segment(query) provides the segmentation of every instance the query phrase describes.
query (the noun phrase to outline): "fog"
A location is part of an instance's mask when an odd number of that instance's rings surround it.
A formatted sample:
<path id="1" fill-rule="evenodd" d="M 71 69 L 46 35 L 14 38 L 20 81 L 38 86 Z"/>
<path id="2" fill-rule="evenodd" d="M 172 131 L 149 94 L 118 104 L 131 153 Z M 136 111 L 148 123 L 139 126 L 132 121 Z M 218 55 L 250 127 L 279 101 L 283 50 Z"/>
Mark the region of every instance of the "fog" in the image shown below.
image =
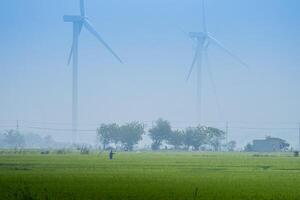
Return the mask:
<path id="1" fill-rule="evenodd" d="M 201 31 L 202 24 L 201 2 L 197 0 L 180 1 L 170 0 L 160 1 L 116 0 L 108 1 L 86 0 L 86 11 L 95 28 L 124 61 L 121 65 L 92 35 L 83 29 L 79 42 L 78 111 L 78 133 L 81 142 L 94 143 L 96 136 L 96 129 L 103 123 L 115 123 L 123 124 L 133 121 L 144 123 L 146 131 L 151 128 L 154 121 L 160 118 L 168 120 L 174 129 L 182 129 L 199 124 L 197 120 L 196 75 L 195 70 L 188 82 L 185 81 L 194 53 L 193 43 L 182 31 Z M 300 95 L 298 91 L 300 70 L 299 66 L 300 34 L 299 10 L 300 2 L 296 0 L 246 0 L 242 1 L 234 0 L 221 1 L 215 0 L 207 0 L 206 5 L 207 27 L 209 32 L 248 64 L 249 68 L 244 68 L 215 45 L 208 48 L 215 88 L 211 82 L 207 66 L 203 65 L 202 96 L 202 125 L 220 128 L 225 131 L 227 126 L 229 140 L 236 140 L 240 148 L 254 139 L 269 136 L 279 137 L 288 141 L 295 148 L 298 144 L 298 130 L 300 119 Z M 21 132 L 39 134 L 44 137 L 50 135 L 56 141 L 68 143 L 72 141 L 72 65 L 67 65 L 68 56 L 72 41 L 72 24 L 62 22 L 64 14 L 79 14 L 79 2 L 68 0 L 40 0 L 13 0 L 1 2 L 0 20 L 1 24 L 0 41 L 0 132 L 16 128 Z M 150 141 L 146 137 L 145 144 Z"/>

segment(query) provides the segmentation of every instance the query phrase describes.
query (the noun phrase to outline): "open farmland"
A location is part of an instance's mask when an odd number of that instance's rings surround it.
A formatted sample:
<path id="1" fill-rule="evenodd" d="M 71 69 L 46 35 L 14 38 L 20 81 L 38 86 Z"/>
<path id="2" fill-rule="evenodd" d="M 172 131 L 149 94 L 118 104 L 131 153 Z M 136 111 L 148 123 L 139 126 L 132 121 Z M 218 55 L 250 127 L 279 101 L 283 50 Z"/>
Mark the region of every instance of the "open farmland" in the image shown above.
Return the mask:
<path id="1" fill-rule="evenodd" d="M 124 199 L 235 199 L 255 199 L 274 200 L 278 199 L 293 200 L 300 199 L 300 159 L 288 154 L 260 155 L 241 153 L 175 153 L 161 152 L 159 153 L 117 153 L 114 160 L 108 160 L 106 153 L 86 155 L 72 154 L 59 155 L 55 154 L 41 155 L 37 153 L 11 154 L 5 153 L 0 156 L 0 199 L 113 199 L 117 200 Z"/>

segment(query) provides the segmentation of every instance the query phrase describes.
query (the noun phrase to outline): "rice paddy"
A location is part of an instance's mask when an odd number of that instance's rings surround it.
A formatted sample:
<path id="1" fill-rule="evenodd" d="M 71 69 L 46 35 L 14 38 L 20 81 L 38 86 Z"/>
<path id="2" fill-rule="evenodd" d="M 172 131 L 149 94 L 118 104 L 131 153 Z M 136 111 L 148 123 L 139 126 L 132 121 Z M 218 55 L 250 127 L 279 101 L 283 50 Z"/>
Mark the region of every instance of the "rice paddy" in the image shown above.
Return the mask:
<path id="1" fill-rule="evenodd" d="M 268 155 L 262 154 L 232 153 L 209 153 L 195 152 L 191 153 L 175 152 L 164 152 L 116 153 L 114 160 L 109 160 L 107 152 L 96 154 L 83 155 L 72 153 L 61 155 L 56 154 L 40 155 L 39 153 L 29 152 L 22 154 L 6 153 L 0 154 L 0 199 L 95 199 L 128 200 L 143 199 L 150 200 L 171 199 L 185 199 L 190 200 L 199 199 L 224 199 L 245 200 L 249 199 L 278 200 L 300 200 L 300 158 L 292 157 L 292 154 L 272 154 Z"/>

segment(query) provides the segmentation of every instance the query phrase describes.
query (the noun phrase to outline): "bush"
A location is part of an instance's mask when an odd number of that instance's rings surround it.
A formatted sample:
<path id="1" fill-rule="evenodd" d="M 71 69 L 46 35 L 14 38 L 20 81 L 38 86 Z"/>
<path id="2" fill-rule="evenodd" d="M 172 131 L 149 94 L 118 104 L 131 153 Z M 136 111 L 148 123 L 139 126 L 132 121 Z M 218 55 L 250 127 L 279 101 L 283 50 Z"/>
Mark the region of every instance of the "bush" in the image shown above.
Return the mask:
<path id="1" fill-rule="evenodd" d="M 90 149 L 86 146 L 82 146 L 80 150 L 80 154 L 89 154 L 90 153 Z"/>
<path id="2" fill-rule="evenodd" d="M 65 149 L 59 149 L 54 152 L 57 154 L 61 154 L 59 155 L 63 154 L 67 154 L 69 152 Z"/>
<path id="3" fill-rule="evenodd" d="M 40 152 L 40 154 L 45 155 L 51 154 L 50 153 L 50 151 L 48 150 L 43 150 Z"/>

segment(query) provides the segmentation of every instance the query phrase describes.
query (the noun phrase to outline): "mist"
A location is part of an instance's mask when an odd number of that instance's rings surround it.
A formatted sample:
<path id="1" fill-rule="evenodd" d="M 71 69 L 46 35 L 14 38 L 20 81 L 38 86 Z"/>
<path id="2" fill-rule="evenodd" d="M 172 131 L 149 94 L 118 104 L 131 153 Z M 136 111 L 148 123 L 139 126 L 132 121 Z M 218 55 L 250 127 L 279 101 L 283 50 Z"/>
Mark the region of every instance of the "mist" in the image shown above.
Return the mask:
<path id="1" fill-rule="evenodd" d="M 123 64 L 119 63 L 108 50 L 84 29 L 79 40 L 78 102 L 78 137 L 83 143 L 95 144 L 96 130 L 104 123 L 116 123 L 123 124 L 134 121 L 144 123 L 146 131 L 152 128 L 154 122 L 159 118 L 167 119 L 175 130 L 198 126 L 197 114 L 196 73 L 193 72 L 189 81 L 185 80 L 194 55 L 195 45 L 183 32 L 202 31 L 201 2 L 194 0 L 179 2 L 174 0 L 158 1 L 117 0 L 107 1 L 87 0 L 86 5 L 87 15 L 103 38 L 123 60 Z M 239 1 L 235 0 L 221 1 L 211 0 L 206 2 L 207 28 L 209 33 L 219 40 L 229 49 L 245 61 L 250 68 L 245 68 L 213 44 L 208 50 L 215 88 L 211 82 L 207 66 L 203 65 L 202 86 L 202 125 L 215 127 L 228 132 L 228 140 L 235 140 L 240 148 L 255 139 L 262 139 L 268 136 L 283 138 L 296 148 L 298 144 L 299 103 L 300 97 L 298 90 L 300 72 L 299 67 L 300 29 L 298 9 L 300 2 L 296 0 Z M 63 15 L 80 13 L 78 4 L 71 0 L 33 1 L 14 0 L 2 2 L 0 16 L 1 27 L 0 48 L 0 132 L 13 129 L 25 134 L 38 134 L 43 137 L 50 136 L 56 141 L 63 143 L 72 143 L 72 65 L 67 65 L 68 56 L 72 42 L 72 25 L 63 22 Z"/>

